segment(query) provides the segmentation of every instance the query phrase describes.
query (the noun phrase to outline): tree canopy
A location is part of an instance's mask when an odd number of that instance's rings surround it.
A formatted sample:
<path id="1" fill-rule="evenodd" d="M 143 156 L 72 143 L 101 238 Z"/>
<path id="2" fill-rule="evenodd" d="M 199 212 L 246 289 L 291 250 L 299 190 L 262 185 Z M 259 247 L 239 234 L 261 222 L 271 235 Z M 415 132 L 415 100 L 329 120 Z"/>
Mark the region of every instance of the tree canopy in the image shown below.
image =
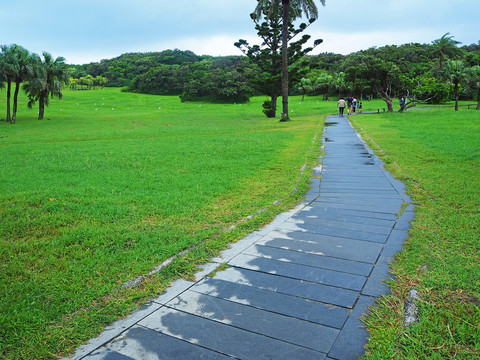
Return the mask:
<path id="1" fill-rule="evenodd" d="M 370 48 L 346 55 L 331 53 L 310 54 L 310 47 L 304 47 L 308 34 L 300 34 L 308 28 L 308 24 L 291 25 L 288 30 L 289 78 L 289 94 L 320 95 L 324 98 L 344 96 L 350 93 L 360 98 L 366 95 L 382 97 L 391 111 L 394 100 L 407 94 L 432 103 L 440 103 L 457 98 L 463 100 L 479 99 L 478 81 L 476 69 L 480 66 L 480 43 L 461 46 L 449 33 L 427 44 L 413 43 Z M 275 116 L 276 97 L 281 96 L 281 58 L 283 15 L 281 4 L 277 2 L 277 16 L 269 15 L 271 3 L 267 2 L 261 16 L 253 18 L 262 45 L 251 45 L 241 39 L 236 45 L 244 51 L 244 55 L 232 56 L 199 56 L 190 51 L 183 51 L 178 49 L 144 53 L 126 53 L 115 58 L 82 65 L 62 65 L 62 72 L 69 74 L 71 88 L 90 88 L 108 86 L 121 86 L 126 91 L 165 95 L 181 96 L 182 101 L 244 102 L 254 95 L 265 95 L 269 98 L 263 110 L 267 116 Z M 16 100 L 20 83 L 26 84 L 32 102 L 40 102 L 33 89 L 35 83 L 32 79 L 39 76 L 40 57 L 27 51 L 17 44 L 0 46 L 0 89 L 6 96 L 6 121 L 13 122 L 17 111 Z M 456 87 L 451 69 L 446 66 L 450 61 L 460 61 L 465 74 L 459 77 Z M 52 83 L 49 92 L 49 96 L 61 96 L 61 88 Z M 69 81 L 61 76 L 62 81 Z"/>
<path id="2" fill-rule="evenodd" d="M 126 91 L 168 95 L 182 95 L 184 101 L 197 100 L 239 102 L 251 95 L 267 95 L 269 104 L 263 112 L 272 117 L 273 96 L 281 96 L 281 46 L 282 18 L 264 15 L 269 15 L 271 3 L 267 2 L 260 18 L 257 13 L 253 19 L 261 42 L 266 44 L 262 46 L 249 44 L 241 39 L 236 45 L 243 50 L 245 56 L 199 56 L 189 51 L 169 50 L 158 53 L 128 53 L 112 59 L 89 64 L 73 66 L 72 75 L 104 76 L 108 79 L 107 86 L 124 86 Z M 456 50 L 444 51 L 442 68 L 448 59 L 461 60 L 466 68 L 480 66 L 480 43 L 460 47 L 450 34 L 426 44 L 414 43 L 374 47 L 345 55 L 330 53 L 322 53 L 315 55 L 299 51 L 295 54 L 295 46 L 303 45 L 300 38 L 289 45 L 290 64 L 289 69 L 289 90 L 291 94 L 321 95 L 326 99 L 351 93 L 359 97 L 366 95 L 380 96 L 392 105 L 394 100 L 408 92 L 419 99 L 434 103 L 440 103 L 455 97 L 454 85 L 443 77 L 439 69 L 439 45 L 446 43 L 454 46 Z M 468 85 L 466 77 L 458 90 L 459 99 L 477 99 L 477 89 Z M 214 91 L 216 86 L 220 88 L 226 83 L 225 79 L 230 79 L 228 93 L 236 93 L 239 97 L 224 97 Z M 292 38 L 305 30 L 298 26 L 289 30 Z M 270 45 L 270 54 L 260 52 Z M 269 21 L 278 21 L 274 24 L 261 25 Z M 277 12 L 282 7 L 277 3 Z M 310 82 L 312 86 L 301 86 Z M 301 62 L 296 61 L 302 56 Z"/>

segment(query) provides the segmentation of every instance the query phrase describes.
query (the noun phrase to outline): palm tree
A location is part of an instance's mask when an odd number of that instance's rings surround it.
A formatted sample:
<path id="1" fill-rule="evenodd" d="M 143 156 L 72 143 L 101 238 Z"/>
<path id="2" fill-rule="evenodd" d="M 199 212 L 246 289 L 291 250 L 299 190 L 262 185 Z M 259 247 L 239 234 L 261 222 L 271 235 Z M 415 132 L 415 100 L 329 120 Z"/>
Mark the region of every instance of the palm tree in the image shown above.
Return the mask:
<path id="1" fill-rule="evenodd" d="M 466 71 L 467 75 L 465 81 L 466 79 L 467 86 L 473 90 L 477 91 L 477 105 L 476 110 L 480 110 L 480 66 L 477 65 L 467 69 Z"/>
<path id="2" fill-rule="evenodd" d="M 39 57 L 37 60 L 35 70 L 35 75 L 29 82 L 24 85 L 24 89 L 27 93 L 30 100 L 27 106 L 32 107 L 35 102 L 39 101 L 39 120 L 43 119 L 45 107 L 49 105 L 49 97 L 57 96 L 62 99 L 63 93 L 62 95 L 63 84 L 67 84 L 69 80 L 68 68 L 63 57 L 57 57 L 54 61 L 50 54 L 46 52 L 43 52 L 43 62 Z"/>
<path id="3" fill-rule="evenodd" d="M 454 59 L 460 57 L 462 54 L 462 50 L 456 46 L 462 43 L 453 39 L 453 36 L 448 36 L 451 34 L 447 32 L 439 39 L 432 41 L 432 46 L 434 54 L 439 57 L 439 69 L 441 70 L 443 66 L 445 59 Z"/>
<path id="4" fill-rule="evenodd" d="M 16 56 L 17 67 L 17 71 L 15 75 L 15 82 L 16 86 L 14 92 L 12 117 L 10 122 L 13 124 L 16 122 L 16 115 L 18 104 L 18 95 L 21 83 L 28 79 L 29 77 L 33 75 L 36 59 L 39 56 L 35 54 L 30 54 L 28 50 L 18 45 L 15 50 Z"/>
<path id="5" fill-rule="evenodd" d="M 315 0 L 259 0 L 254 12 L 260 16 L 265 6 L 270 6 L 270 13 L 273 13 L 276 8 L 281 4 L 283 12 L 282 21 L 283 25 L 282 34 L 282 102 L 283 108 L 281 121 L 289 121 L 288 108 L 288 50 L 288 27 L 290 18 L 295 18 L 299 16 L 303 13 L 310 19 L 318 19 L 318 9 L 315 4 Z M 325 6 L 325 0 L 320 0 L 321 4 Z"/>
<path id="6" fill-rule="evenodd" d="M 312 80 L 308 78 L 301 78 L 300 82 L 298 86 L 298 91 L 299 89 L 302 94 L 302 100 L 301 100 L 303 103 L 306 94 L 312 92 L 314 88 Z"/>
<path id="7" fill-rule="evenodd" d="M 19 70 L 19 65 L 17 60 L 17 56 L 16 49 L 20 46 L 13 44 L 8 46 L 7 45 L 3 45 L 0 47 L 2 51 L 0 55 L 0 71 L 3 75 L 7 83 L 7 110 L 6 121 L 9 122 L 11 121 L 11 86 L 17 75 Z"/>
<path id="8" fill-rule="evenodd" d="M 445 66 L 442 71 L 443 75 L 447 81 L 449 83 L 454 85 L 455 101 L 455 111 L 458 111 L 459 88 L 459 84 L 464 81 L 467 75 L 466 69 L 461 61 L 448 60 Z"/>

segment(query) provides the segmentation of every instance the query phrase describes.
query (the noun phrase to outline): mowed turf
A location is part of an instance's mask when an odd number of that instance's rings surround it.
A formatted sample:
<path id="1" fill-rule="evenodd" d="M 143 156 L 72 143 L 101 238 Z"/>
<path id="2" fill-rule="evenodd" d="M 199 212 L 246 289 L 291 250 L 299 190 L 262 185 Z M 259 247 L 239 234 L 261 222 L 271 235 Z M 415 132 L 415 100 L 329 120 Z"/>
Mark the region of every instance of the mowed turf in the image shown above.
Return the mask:
<path id="1" fill-rule="evenodd" d="M 63 100 L 53 99 L 43 121 L 36 120 L 36 109 L 28 110 L 22 97 L 15 125 L 0 122 L 0 299 L 0 358 L 25 359 L 60 357 L 72 352 L 78 345 L 99 333 L 106 324 L 126 314 L 147 299 L 164 290 L 174 277 L 191 275 L 197 264 L 205 261 L 226 245 L 272 219 L 275 214 L 294 206 L 308 189 L 311 170 L 318 158 L 324 117 L 322 113 L 335 111 L 335 104 L 292 98 L 290 104 L 292 121 L 284 123 L 264 117 L 261 111 L 262 98 L 254 98 L 249 104 L 230 104 L 181 103 L 178 97 L 153 96 L 123 93 L 118 89 L 106 88 L 101 90 L 65 91 Z M 202 245 L 156 275 L 147 275 L 151 270 L 168 258 L 196 244 Z M 143 284 L 126 290 L 120 285 L 139 276 L 144 276 Z M 5 117 L 5 103 L 0 101 L 0 119 Z M 261 209 L 265 210 L 251 220 L 244 220 Z"/>
<path id="2" fill-rule="evenodd" d="M 381 299 L 366 320 L 367 327 L 371 334 L 367 359 L 480 359 L 480 111 L 463 109 L 456 113 L 453 108 L 417 111 L 409 111 L 403 114 L 386 114 L 355 117 L 353 122 L 387 163 L 387 168 L 406 184 L 410 195 L 416 205 L 415 218 L 403 251 L 397 257 L 394 266 L 396 281 L 391 283 L 393 293 Z M 404 302 L 411 288 L 418 290 L 420 298 L 417 302 L 419 321 L 408 328 L 403 328 Z"/>

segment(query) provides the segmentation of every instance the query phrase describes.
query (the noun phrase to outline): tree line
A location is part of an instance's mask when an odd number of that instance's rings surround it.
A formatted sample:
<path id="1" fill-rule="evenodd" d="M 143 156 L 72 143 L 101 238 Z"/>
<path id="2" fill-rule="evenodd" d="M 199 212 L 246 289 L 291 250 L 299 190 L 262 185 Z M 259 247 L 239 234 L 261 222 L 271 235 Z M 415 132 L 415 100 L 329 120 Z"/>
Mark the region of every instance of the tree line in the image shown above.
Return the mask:
<path id="1" fill-rule="evenodd" d="M 344 91 L 359 94 L 375 93 L 385 101 L 389 112 L 393 111 L 393 102 L 400 97 L 410 98 L 414 105 L 416 101 L 423 101 L 431 103 L 441 103 L 451 100 L 455 100 L 455 110 L 458 110 L 458 103 L 459 99 L 471 100 L 477 98 L 477 109 L 480 109 L 480 43 L 462 47 L 458 47 L 459 43 L 447 32 L 441 38 L 434 40 L 429 44 L 408 44 L 400 46 L 386 46 L 378 49 L 374 48 L 362 51 L 349 55 L 338 68 L 339 72 L 334 75 L 343 74 L 345 78 Z M 329 82 L 324 82 L 323 86 L 328 86 Z"/>
<path id="2" fill-rule="evenodd" d="M 38 119 L 43 119 L 44 115 L 45 107 L 49 105 L 49 99 L 54 96 L 61 98 L 63 85 L 68 83 L 69 79 L 68 71 L 68 67 L 63 57 L 58 57 L 55 59 L 47 52 L 43 52 L 41 56 L 30 52 L 21 46 L 16 44 L 10 45 L 0 45 L 0 88 L 6 88 L 7 106 L 6 121 L 14 124 L 16 121 L 16 117 L 18 106 L 18 94 L 22 86 L 28 97 L 28 105 L 30 108 L 38 101 L 39 111 Z M 12 87 L 14 87 L 13 94 L 13 108 L 12 105 Z"/>
<path id="3" fill-rule="evenodd" d="M 93 77 L 93 76 L 89 74 L 85 76 L 81 76 L 78 78 L 70 77 L 69 80 L 70 90 L 86 90 L 102 88 L 106 85 L 108 81 L 106 77 L 100 76 Z"/>
<path id="4" fill-rule="evenodd" d="M 234 44 L 245 56 L 199 56 L 190 51 L 170 50 L 159 52 L 124 54 L 116 58 L 88 64 L 67 66 L 64 59 L 60 57 L 55 60 L 47 53 L 43 53 L 43 59 L 18 45 L 2 46 L 0 56 L 0 85 L 7 88 L 7 121 L 15 122 L 18 92 L 21 82 L 29 98 L 29 106 L 39 102 L 39 118 L 43 118 L 44 106 L 48 104 L 49 96 L 62 96 L 61 89 L 69 80 L 71 89 L 87 89 L 106 86 L 123 87 L 124 91 L 163 95 L 178 95 L 182 101 L 203 101 L 233 103 L 246 102 L 253 95 L 264 95 L 268 97 L 262 109 L 267 117 L 276 117 L 277 97 L 287 98 L 287 102 L 282 101 L 282 119 L 289 120 L 285 113 L 288 106 L 288 94 L 322 96 L 324 100 L 352 94 L 359 98 L 377 96 L 384 100 L 389 111 L 393 111 L 393 102 L 403 96 L 411 100 L 406 106 L 413 106 L 419 101 L 438 103 L 454 100 L 458 110 L 458 100 L 477 100 L 480 110 L 480 43 L 463 46 L 448 33 L 428 44 L 412 43 L 371 48 L 346 55 L 330 53 L 310 55 L 312 49 L 321 44 L 321 39 L 314 40 L 312 46 L 306 46 L 310 36 L 305 33 L 318 14 L 310 2 L 268 1 L 259 0 L 257 8 L 250 14 L 261 45 L 252 45 L 241 39 Z M 284 54 L 287 54 L 288 87 L 285 91 Z M 12 85 L 16 87 L 13 96 L 13 114 L 10 109 Z M 304 14 L 308 16 L 304 24 L 296 22 Z M 288 17 L 284 17 L 287 8 Z"/>
<path id="5" fill-rule="evenodd" d="M 406 95 L 432 103 L 441 103 L 455 98 L 467 100 L 479 99 L 480 43 L 459 47 L 451 35 L 446 34 L 440 38 L 428 44 L 412 43 L 371 48 L 346 55 L 326 53 L 316 55 L 304 54 L 289 66 L 290 81 L 289 90 L 291 94 L 320 96 L 326 100 L 351 93 L 359 97 L 366 94 L 383 97 L 390 110 L 394 100 Z M 127 91 L 163 95 L 178 95 L 185 101 L 199 100 L 217 102 L 246 102 L 253 94 L 270 96 L 264 113 L 272 115 L 272 99 L 281 95 L 281 69 L 279 47 L 269 50 L 271 57 L 261 53 L 261 46 L 254 47 L 240 40 L 235 44 L 248 56 L 199 56 L 190 51 L 171 50 L 155 53 L 131 53 L 95 63 L 71 66 L 70 71 L 74 77 L 88 76 L 104 76 L 108 81 L 107 86 L 121 86 Z M 257 20 L 259 31 L 278 33 L 278 29 L 262 29 L 263 22 Z M 265 65 L 248 55 L 248 51 L 264 60 Z"/>

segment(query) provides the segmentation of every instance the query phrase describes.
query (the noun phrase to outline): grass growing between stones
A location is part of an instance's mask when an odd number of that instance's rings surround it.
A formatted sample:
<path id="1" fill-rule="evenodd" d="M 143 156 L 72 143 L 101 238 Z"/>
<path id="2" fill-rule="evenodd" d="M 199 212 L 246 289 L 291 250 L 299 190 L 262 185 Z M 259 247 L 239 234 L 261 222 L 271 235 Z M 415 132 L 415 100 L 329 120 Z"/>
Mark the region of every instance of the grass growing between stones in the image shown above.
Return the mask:
<path id="1" fill-rule="evenodd" d="M 480 359 L 480 134 L 480 112 L 463 108 L 458 113 L 450 109 L 439 109 L 398 114 L 367 115 L 353 118 L 353 122 L 387 164 L 387 169 L 407 185 L 409 194 L 417 206 L 414 220 L 403 250 L 397 257 L 393 270 L 397 281 L 390 282 L 392 293 L 380 299 L 366 319 L 366 325 L 371 335 L 365 359 Z M 417 302 L 419 321 L 408 328 L 403 328 L 403 306 L 408 293 L 413 287 L 419 291 L 420 298 Z"/>
<path id="2" fill-rule="evenodd" d="M 2 154 L 0 175 L 0 358 L 5 359 L 39 359 L 60 357 L 72 353 L 77 346 L 100 333 L 105 325 L 129 313 L 143 302 L 161 292 L 175 278 L 192 276 L 198 265 L 205 262 L 228 244 L 271 221 L 275 215 L 294 206 L 308 189 L 311 170 L 318 160 L 323 119 L 321 113 L 332 112 L 336 105 L 309 100 L 300 103 L 299 98 L 291 98 L 292 121 L 284 123 L 264 117 L 261 111 L 262 98 L 255 98 L 247 105 L 220 105 L 193 103 L 181 104 L 178 98 L 122 93 L 116 88 L 94 91 L 65 92 L 63 101 L 53 100 L 43 121 L 36 120 L 36 111 L 25 110 L 25 99 L 21 99 L 16 125 L 0 122 L 0 150 Z M 154 275 L 147 274 L 166 259 L 197 244 L 195 249 Z M 145 279 L 139 286 L 125 290 L 121 284 L 140 276 Z M 249 220 L 243 219 L 262 209 L 261 213 Z M 0 115 L 6 111 L 3 101 L 0 105 Z"/>

